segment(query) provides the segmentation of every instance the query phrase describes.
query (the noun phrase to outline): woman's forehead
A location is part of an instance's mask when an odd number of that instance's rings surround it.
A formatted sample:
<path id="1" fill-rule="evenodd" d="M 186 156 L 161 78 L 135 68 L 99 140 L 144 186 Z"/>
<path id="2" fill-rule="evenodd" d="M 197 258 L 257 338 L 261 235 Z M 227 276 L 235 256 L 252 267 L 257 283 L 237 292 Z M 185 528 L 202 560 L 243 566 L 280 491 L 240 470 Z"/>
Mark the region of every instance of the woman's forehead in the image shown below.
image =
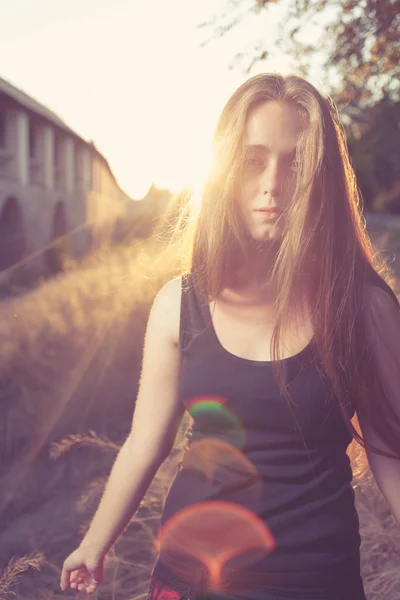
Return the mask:
<path id="1" fill-rule="evenodd" d="M 277 148 L 281 148 L 290 151 L 295 147 L 299 135 L 304 127 L 301 117 L 295 108 L 288 104 L 271 101 L 262 104 L 252 109 L 249 114 L 245 125 L 244 138 L 244 144 L 262 152 L 272 151 Z"/>

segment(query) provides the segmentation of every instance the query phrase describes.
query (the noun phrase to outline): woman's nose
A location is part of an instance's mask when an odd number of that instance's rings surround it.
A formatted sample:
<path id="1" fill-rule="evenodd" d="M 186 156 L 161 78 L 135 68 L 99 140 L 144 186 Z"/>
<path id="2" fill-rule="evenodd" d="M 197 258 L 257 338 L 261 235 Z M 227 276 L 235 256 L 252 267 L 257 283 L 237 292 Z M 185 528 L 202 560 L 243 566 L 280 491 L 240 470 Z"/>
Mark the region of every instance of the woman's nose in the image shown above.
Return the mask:
<path id="1" fill-rule="evenodd" d="M 261 183 L 262 193 L 266 191 L 273 196 L 278 196 L 281 190 L 281 174 L 277 165 L 269 164 L 265 170 L 261 178 Z"/>

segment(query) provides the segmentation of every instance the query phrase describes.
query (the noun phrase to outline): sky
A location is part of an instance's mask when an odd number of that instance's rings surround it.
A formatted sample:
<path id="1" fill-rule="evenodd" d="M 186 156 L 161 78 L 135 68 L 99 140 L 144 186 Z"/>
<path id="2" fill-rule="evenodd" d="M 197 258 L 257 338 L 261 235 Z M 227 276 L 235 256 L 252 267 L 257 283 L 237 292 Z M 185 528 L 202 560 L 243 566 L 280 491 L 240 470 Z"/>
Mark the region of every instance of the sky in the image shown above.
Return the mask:
<path id="1" fill-rule="evenodd" d="M 223 13 L 230 6 L 227 0 L 83 0 L 14 0 L 1 5 L 2 34 L 0 40 L 0 76 L 33 97 L 56 113 L 77 133 L 86 140 L 91 140 L 108 161 L 121 187 L 135 200 L 143 197 L 151 184 L 176 192 L 185 185 L 200 186 L 209 168 L 212 134 L 219 114 L 232 92 L 248 77 L 262 71 L 296 72 L 294 66 L 283 54 L 277 53 L 267 61 L 256 65 L 249 75 L 244 73 L 243 65 L 231 70 L 227 69 L 235 54 L 261 39 L 273 47 L 278 22 L 284 14 L 285 0 L 260 14 L 248 17 L 241 27 L 209 44 L 203 45 L 214 29 L 198 28 L 199 24 Z M 313 83 L 319 85 L 320 73 L 316 64 Z"/>

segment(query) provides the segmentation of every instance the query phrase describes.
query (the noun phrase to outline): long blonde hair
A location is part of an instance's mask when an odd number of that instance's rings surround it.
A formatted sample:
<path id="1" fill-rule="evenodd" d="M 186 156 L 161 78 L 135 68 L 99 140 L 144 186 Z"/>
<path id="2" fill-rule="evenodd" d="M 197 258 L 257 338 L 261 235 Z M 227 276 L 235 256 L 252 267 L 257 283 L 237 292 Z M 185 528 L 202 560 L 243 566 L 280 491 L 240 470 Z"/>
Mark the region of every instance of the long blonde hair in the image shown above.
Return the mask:
<path id="1" fill-rule="evenodd" d="M 388 267 L 380 254 L 373 250 L 362 213 L 362 202 L 348 154 L 346 136 L 334 103 L 303 78 L 293 75 L 259 74 L 244 82 L 232 95 L 223 109 L 217 124 L 213 140 L 213 159 L 210 175 L 204 187 L 199 213 L 190 236 L 189 270 L 195 272 L 199 290 L 206 298 L 215 299 L 229 283 L 237 263 L 247 250 L 244 228 L 235 200 L 235 195 L 244 159 L 244 130 L 249 111 L 261 103 L 272 101 L 285 102 L 296 108 L 305 124 L 296 148 L 296 159 L 299 165 L 296 187 L 293 199 L 286 216 L 286 230 L 274 263 L 271 280 L 278 291 L 276 306 L 277 319 L 271 342 L 273 365 L 285 395 L 290 403 L 290 396 L 279 361 L 281 332 L 292 323 L 298 311 L 298 298 L 305 297 L 312 321 L 314 349 L 331 383 L 346 424 L 354 439 L 365 447 L 356 418 L 350 419 L 349 412 L 350 400 L 358 411 L 363 411 L 396 456 L 400 457 L 399 424 L 394 425 L 392 412 L 386 409 L 390 403 L 384 396 L 384 388 L 366 336 L 363 303 L 367 281 L 383 288 L 394 298 L 400 311 L 400 306 L 393 290 L 394 282 Z M 379 406 L 373 401 L 375 396 L 380 398 Z"/>

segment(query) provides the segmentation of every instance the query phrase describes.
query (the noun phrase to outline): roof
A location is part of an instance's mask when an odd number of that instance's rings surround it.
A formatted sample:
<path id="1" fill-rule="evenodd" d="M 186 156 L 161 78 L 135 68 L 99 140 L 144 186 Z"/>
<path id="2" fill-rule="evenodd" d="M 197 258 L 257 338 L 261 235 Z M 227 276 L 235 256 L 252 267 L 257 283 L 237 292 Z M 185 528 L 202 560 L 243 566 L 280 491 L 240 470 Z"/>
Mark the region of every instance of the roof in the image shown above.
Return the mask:
<path id="1" fill-rule="evenodd" d="M 76 137 L 78 137 L 87 143 L 71 129 L 66 124 L 60 117 L 39 102 L 14 86 L 7 81 L 0 77 L 0 91 L 10 97 L 21 106 L 53 123 L 59 127 L 67 131 Z"/>
<path id="2" fill-rule="evenodd" d="M 55 113 L 24 92 L 17 88 L 0 76 L 0 93 L 3 93 L 14 100 L 17 104 L 29 111 L 41 117 L 67 132 L 71 135 L 78 139 L 93 150 L 103 160 L 116 184 L 126 196 L 127 198 L 129 197 L 120 187 L 112 171 L 108 162 L 102 154 L 97 149 L 93 142 L 89 142 L 85 140 L 74 131 Z"/>

